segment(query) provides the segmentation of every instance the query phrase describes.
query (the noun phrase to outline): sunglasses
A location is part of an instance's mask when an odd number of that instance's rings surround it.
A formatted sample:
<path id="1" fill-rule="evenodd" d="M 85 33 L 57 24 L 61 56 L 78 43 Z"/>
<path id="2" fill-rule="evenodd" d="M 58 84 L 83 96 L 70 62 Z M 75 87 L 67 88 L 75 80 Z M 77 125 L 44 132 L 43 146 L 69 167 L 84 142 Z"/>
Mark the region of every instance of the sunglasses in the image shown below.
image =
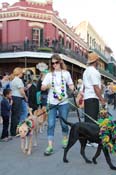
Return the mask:
<path id="1" fill-rule="evenodd" d="M 50 64 L 54 65 L 55 64 L 59 64 L 59 61 L 55 61 L 57 62 L 53 62 Z"/>

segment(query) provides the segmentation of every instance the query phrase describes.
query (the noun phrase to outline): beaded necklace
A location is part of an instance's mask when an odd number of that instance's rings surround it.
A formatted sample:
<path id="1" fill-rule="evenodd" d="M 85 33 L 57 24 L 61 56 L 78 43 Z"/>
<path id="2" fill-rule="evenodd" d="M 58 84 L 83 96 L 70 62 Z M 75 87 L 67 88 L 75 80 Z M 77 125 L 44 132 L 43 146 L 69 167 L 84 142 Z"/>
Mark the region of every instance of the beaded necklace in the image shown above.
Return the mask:
<path id="1" fill-rule="evenodd" d="M 59 100 L 60 102 L 62 100 L 65 95 L 64 90 L 64 79 L 62 74 L 62 70 L 61 73 L 61 93 L 60 94 L 56 91 L 54 83 L 54 76 L 52 72 L 52 84 L 53 92 L 53 96 L 54 98 Z"/>

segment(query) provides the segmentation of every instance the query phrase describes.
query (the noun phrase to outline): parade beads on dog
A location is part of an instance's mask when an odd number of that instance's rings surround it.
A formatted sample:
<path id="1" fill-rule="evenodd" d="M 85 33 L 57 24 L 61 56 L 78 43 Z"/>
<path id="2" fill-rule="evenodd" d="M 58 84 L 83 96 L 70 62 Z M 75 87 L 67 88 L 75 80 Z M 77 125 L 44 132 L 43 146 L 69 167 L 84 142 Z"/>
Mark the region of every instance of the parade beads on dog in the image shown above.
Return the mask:
<path id="1" fill-rule="evenodd" d="M 108 149 L 110 153 L 115 153 L 116 151 L 116 124 L 112 121 L 112 117 L 107 117 L 109 118 L 102 118 L 98 120 L 100 128 L 100 133 L 99 133 L 102 143 L 102 145 Z"/>
<path id="2" fill-rule="evenodd" d="M 33 122 L 32 124 L 32 120 L 26 119 L 26 120 L 19 123 L 18 126 L 19 127 L 24 123 L 26 123 L 29 128 L 32 128 Z"/>

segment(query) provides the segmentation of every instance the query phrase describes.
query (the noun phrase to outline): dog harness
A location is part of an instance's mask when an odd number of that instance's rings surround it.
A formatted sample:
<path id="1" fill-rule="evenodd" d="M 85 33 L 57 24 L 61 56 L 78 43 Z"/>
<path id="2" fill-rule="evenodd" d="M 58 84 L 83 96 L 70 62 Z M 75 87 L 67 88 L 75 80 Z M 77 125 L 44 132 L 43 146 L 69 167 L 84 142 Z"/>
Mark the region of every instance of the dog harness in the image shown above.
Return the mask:
<path id="1" fill-rule="evenodd" d="M 28 136 L 32 134 L 32 130 L 35 126 L 34 120 L 33 119 L 29 119 L 29 121 L 28 119 L 26 123 L 28 127 L 28 132 L 26 136 Z"/>
<path id="2" fill-rule="evenodd" d="M 29 120 L 31 123 L 31 128 L 33 129 L 35 126 L 34 120 L 33 119 L 29 119 Z"/>

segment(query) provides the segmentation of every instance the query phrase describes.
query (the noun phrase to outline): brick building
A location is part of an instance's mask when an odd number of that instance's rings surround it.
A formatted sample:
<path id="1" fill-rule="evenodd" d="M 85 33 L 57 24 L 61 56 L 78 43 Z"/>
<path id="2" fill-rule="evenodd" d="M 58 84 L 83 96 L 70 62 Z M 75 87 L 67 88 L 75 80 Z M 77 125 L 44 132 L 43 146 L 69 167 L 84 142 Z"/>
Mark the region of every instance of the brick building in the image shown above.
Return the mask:
<path id="1" fill-rule="evenodd" d="M 50 57 L 53 52 L 59 52 L 65 61 L 66 61 L 69 68 L 73 74 L 76 73 L 77 78 L 80 77 L 85 67 L 85 64 L 87 60 L 87 44 L 81 39 L 80 39 L 78 35 L 74 33 L 73 29 L 68 26 L 66 20 L 61 20 L 59 17 L 57 12 L 53 10 L 53 4 L 52 0 L 46 0 L 45 2 L 41 2 L 32 0 L 21 0 L 11 5 L 6 2 L 2 3 L 2 7 L 0 10 L 0 52 L 1 50 L 0 58 L 0 62 L 2 66 L 0 69 L 1 72 L 7 70 L 11 71 L 15 66 L 30 67 L 34 66 L 40 61 L 44 61 L 50 65 Z"/>
<path id="2" fill-rule="evenodd" d="M 87 43 L 82 39 L 81 39 L 79 35 L 75 33 L 74 28 L 69 27 L 67 23 L 66 19 L 60 19 L 58 12 L 53 9 L 53 0 L 43 0 L 45 1 L 37 0 L 17 0 L 17 2 L 10 6 L 7 2 L 2 3 L 2 7 L 0 10 L 0 69 L 0 74 L 6 71 L 12 72 L 14 67 L 19 66 L 26 68 L 30 68 L 31 67 L 35 68 L 39 62 L 46 62 L 50 68 L 51 63 L 50 58 L 53 53 L 59 53 L 66 63 L 72 75 L 75 80 L 82 77 L 82 73 L 86 67 L 88 48 Z M 103 78 L 112 79 L 114 78 L 102 73 Z"/>

